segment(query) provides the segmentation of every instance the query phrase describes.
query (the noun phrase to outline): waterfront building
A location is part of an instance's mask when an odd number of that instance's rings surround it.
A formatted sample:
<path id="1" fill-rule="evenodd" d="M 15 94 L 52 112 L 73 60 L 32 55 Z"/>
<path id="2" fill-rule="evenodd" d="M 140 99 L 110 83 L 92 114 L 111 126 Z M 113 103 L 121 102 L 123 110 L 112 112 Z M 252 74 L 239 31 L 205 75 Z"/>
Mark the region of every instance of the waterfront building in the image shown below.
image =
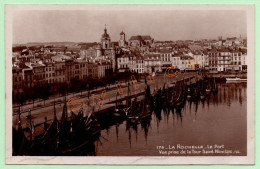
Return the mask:
<path id="1" fill-rule="evenodd" d="M 98 79 L 103 78 L 107 75 L 113 73 L 113 70 L 111 62 L 102 60 L 97 64 L 97 75 Z"/>
<path id="2" fill-rule="evenodd" d="M 26 98 L 34 96 L 33 95 L 33 86 L 34 88 L 33 79 L 33 70 L 27 66 L 23 65 L 25 66 L 21 66 L 22 70 L 22 74 L 23 78 L 22 77 L 23 83 L 23 87 L 24 95 Z"/>
<path id="3" fill-rule="evenodd" d="M 137 56 L 136 59 L 136 64 L 135 69 L 134 69 L 136 73 L 144 73 L 144 60 L 142 56 Z"/>
<path id="4" fill-rule="evenodd" d="M 213 48 L 215 49 L 210 50 L 208 53 L 209 67 L 209 71 L 212 73 L 217 73 L 218 69 L 218 62 L 217 58 L 219 54 L 217 50 L 218 49 Z"/>
<path id="5" fill-rule="evenodd" d="M 75 62 L 77 66 L 78 64 L 79 66 L 79 68 L 77 70 L 78 72 L 76 73 L 76 66 L 75 67 L 75 74 L 77 74 L 78 73 L 78 79 L 81 80 L 86 80 L 88 76 L 88 61 L 87 61 L 83 59 L 76 59 Z"/>
<path id="6" fill-rule="evenodd" d="M 160 54 L 158 53 L 152 53 L 148 54 L 145 54 L 144 57 L 144 72 L 161 72 L 161 61 Z"/>
<path id="7" fill-rule="evenodd" d="M 46 85 L 45 70 L 45 65 L 39 62 L 40 63 L 33 63 L 29 65 L 31 66 L 29 66 L 33 71 L 33 76 L 34 86 L 36 87 L 40 87 Z"/>
<path id="8" fill-rule="evenodd" d="M 76 78 L 75 77 L 75 69 L 74 60 L 72 59 L 67 59 L 69 60 L 65 60 L 65 81 L 67 84 L 71 84 L 72 79 Z M 79 71 L 79 66 L 77 63 L 77 71 Z M 78 73 L 77 74 L 78 76 Z"/>
<path id="9" fill-rule="evenodd" d="M 119 73 L 120 72 L 124 72 L 128 70 L 129 70 L 129 56 L 131 55 L 125 54 L 123 55 L 122 55 L 117 58 L 117 64 Z"/>
<path id="10" fill-rule="evenodd" d="M 157 52 L 160 54 L 160 58 L 161 62 L 160 61 L 161 71 L 163 71 L 163 72 L 167 70 L 167 68 L 171 67 L 172 65 L 172 51 L 170 50 L 161 50 Z"/>
<path id="11" fill-rule="evenodd" d="M 192 52 L 192 56 L 193 58 L 195 63 L 195 67 L 198 68 L 202 69 L 206 67 L 207 65 L 208 67 L 208 57 L 206 53 L 206 52 L 199 51 L 197 50 L 198 51 L 194 51 Z"/>
<path id="12" fill-rule="evenodd" d="M 181 55 L 177 53 L 176 53 L 172 55 L 172 60 L 171 58 L 172 66 L 173 66 L 179 69 L 181 64 Z"/>
<path id="13" fill-rule="evenodd" d="M 55 67 L 53 63 L 45 63 L 46 67 L 45 68 L 45 77 L 48 84 L 50 84 L 54 83 L 55 79 Z"/>
<path id="14" fill-rule="evenodd" d="M 132 72 L 140 73 L 144 73 L 145 72 L 144 59 L 142 55 L 138 54 L 134 55 L 129 56 L 129 70 Z"/>
<path id="15" fill-rule="evenodd" d="M 65 77 L 66 79 L 65 74 L 65 70 L 66 72 L 65 67 L 65 60 L 61 61 L 56 61 L 54 65 L 55 74 L 53 74 L 54 76 L 54 82 L 57 83 L 64 83 L 65 81 Z"/>
<path id="16" fill-rule="evenodd" d="M 245 50 L 241 51 L 239 50 L 235 50 L 231 52 L 231 62 L 230 69 L 236 71 L 242 71 L 246 72 L 247 70 L 247 54 Z"/>
<path id="17" fill-rule="evenodd" d="M 95 79 L 98 78 L 98 65 L 95 63 L 88 63 L 88 68 L 87 66 L 88 70 L 88 77 L 91 78 Z"/>
<path id="18" fill-rule="evenodd" d="M 12 82 L 13 91 L 12 89 L 13 100 L 20 100 L 23 96 L 23 89 L 22 74 L 22 69 L 18 67 L 13 67 L 12 70 L 12 80 L 13 84 Z"/>
<path id="19" fill-rule="evenodd" d="M 180 57 L 180 61 L 178 67 L 179 69 L 183 71 L 184 69 L 184 71 L 189 70 L 195 70 L 195 64 L 196 64 L 193 57 L 192 57 L 188 55 L 181 55 Z"/>
<path id="20" fill-rule="evenodd" d="M 218 50 L 217 61 L 217 70 L 220 72 L 225 71 L 230 69 L 231 59 L 231 54 L 229 50 L 230 49 L 222 48 Z"/>

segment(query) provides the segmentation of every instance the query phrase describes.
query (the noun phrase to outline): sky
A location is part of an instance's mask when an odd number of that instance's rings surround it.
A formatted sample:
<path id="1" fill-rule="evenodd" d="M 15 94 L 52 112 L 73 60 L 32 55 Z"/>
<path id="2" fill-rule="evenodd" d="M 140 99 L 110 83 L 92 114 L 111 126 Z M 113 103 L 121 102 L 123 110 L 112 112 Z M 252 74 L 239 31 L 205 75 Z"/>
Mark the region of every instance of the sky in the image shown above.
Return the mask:
<path id="1" fill-rule="evenodd" d="M 247 32 L 246 27 L 246 14 L 244 11 L 234 10 L 181 10 L 101 10 L 82 10 L 78 11 L 64 10 L 24 10 L 15 12 L 13 16 L 13 44 L 19 44 L 31 42 L 99 42 L 104 30 L 105 24 L 112 41 L 118 41 L 120 32 L 125 31 L 127 41 L 132 35 L 149 35 L 156 40 L 182 40 L 215 39 L 219 36 L 226 37 L 240 36 L 245 37 Z"/>

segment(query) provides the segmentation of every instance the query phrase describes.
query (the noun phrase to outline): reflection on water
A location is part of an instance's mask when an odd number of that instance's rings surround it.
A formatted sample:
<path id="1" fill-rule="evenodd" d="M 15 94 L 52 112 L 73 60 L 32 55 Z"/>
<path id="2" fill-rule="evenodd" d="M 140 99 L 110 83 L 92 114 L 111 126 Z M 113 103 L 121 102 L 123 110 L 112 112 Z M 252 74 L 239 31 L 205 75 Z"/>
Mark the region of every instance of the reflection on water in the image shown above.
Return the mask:
<path id="1" fill-rule="evenodd" d="M 183 109 L 164 109 L 158 112 L 154 112 L 151 118 L 147 118 L 140 121 L 110 121 L 110 119 L 104 119 L 108 125 L 103 127 L 100 139 L 95 143 L 96 151 L 95 155 L 100 156 L 159 156 L 157 146 L 174 146 L 178 144 L 185 145 L 224 145 L 226 149 L 235 150 L 239 150 L 240 154 L 238 155 L 246 155 L 247 139 L 247 129 L 246 125 L 247 115 L 246 111 L 247 109 L 247 83 L 220 83 L 218 86 L 218 94 L 208 93 L 205 100 L 191 101 L 186 101 Z M 218 154 L 221 155 L 228 155 L 226 154 Z"/>

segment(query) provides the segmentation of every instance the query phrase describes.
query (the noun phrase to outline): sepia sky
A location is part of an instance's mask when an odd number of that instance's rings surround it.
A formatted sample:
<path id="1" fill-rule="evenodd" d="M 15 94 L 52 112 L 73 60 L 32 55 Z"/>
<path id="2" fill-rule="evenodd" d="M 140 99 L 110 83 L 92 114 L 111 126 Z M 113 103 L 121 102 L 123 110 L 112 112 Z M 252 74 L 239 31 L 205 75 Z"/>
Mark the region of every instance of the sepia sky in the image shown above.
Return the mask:
<path id="1" fill-rule="evenodd" d="M 150 35 L 156 40 L 177 40 L 198 39 L 205 38 L 209 39 L 216 38 L 219 36 L 227 37 L 243 35 L 241 36 L 246 37 L 246 13 L 238 10 L 229 11 L 211 10 L 206 11 L 196 10 L 135 10 L 137 11 L 129 10 L 96 10 L 80 11 L 56 10 L 16 11 L 13 18 L 13 43 L 42 42 L 62 42 L 66 41 L 75 42 L 99 42 L 100 38 L 103 33 L 105 24 L 107 25 L 108 33 L 113 41 L 119 41 L 119 34 L 122 30 L 125 32 L 127 41 L 132 35 Z"/>

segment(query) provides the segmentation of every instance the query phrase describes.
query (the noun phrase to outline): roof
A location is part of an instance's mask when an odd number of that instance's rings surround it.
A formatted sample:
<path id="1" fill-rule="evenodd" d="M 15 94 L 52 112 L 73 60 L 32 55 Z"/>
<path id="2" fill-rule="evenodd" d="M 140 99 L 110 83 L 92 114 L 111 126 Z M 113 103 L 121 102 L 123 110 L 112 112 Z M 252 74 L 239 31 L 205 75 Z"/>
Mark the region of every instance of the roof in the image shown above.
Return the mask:
<path id="1" fill-rule="evenodd" d="M 84 50 L 88 49 L 87 45 L 81 45 L 81 50 Z"/>
<path id="2" fill-rule="evenodd" d="M 53 66 L 53 63 L 47 62 L 43 63 L 47 66 Z"/>
<path id="3" fill-rule="evenodd" d="M 124 54 L 117 57 L 118 58 L 127 58 L 133 55 L 128 54 Z"/>
<path id="4" fill-rule="evenodd" d="M 221 52 L 230 52 L 230 50 L 226 48 L 222 48 L 217 51 Z"/>
<path id="5" fill-rule="evenodd" d="M 125 33 L 123 31 L 119 34 L 121 35 L 125 35 Z"/>
<path id="6" fill-rule="evenodd" d="M 137 35 L 135 36 L 130 36 L 132 37 L 128 40 L 152 40 L 151 36 L 147 35 Z"/>
<path id="7" fill-rule="evenodd" d="M 208 52 L 210 53 L 217 53 L 219 51 L 215 48 L 213 48 L 213 49 Z"/>
<path id="8" fill-rule="evenodd" d="M 30 68 L 24 64 L 26 63 L 19 63 L 19 67 L 23 69 L 26 68 Z"/>
<path id="9" fill-rule="evenodd" d="M 241 51 L 239 50 L 233 50 L 230 52 L 235 53 L 241 53 Z"/>
<path id="10" fill-rule="evenodd" d="M 45 67 L 45 65 L 44 64 L 34 63 L 30 65 L 35 68 L 36 67 Z"/>
<path id="11" fill-rule="evenodd" d="M 110 38 L 109 34 L 107 33 L 107 29 L 105 27 L 104 32 L 102 35 L 102 38 Z"/>
<path id="12" fill-rule="evenodd" d="M 203 53 L 201 51 L 197 50 L 196 50 L 192 52 L 194 55 L 201 55 Z"/>
<path id="13" fill-rule="evenodd" d="M 78 63 L 87 63 L 87 61 L 82 59 L 76 59 L 75 62 Z"/>
<path id="14" fill-rule="evenodd" d="M 170 50 L 160 50 L 157 52 L 162 53 L 172 53 L 172 51 Z"/>
<path id="15" fill-rule="evenodd" d="M 183 55 L 182 57 L 181 55 L 181 60 L 187 60 L 194 59 L 192 57 L 187 55 Z"/>
<path id="16" fill-rule="evenodd" d="M 70 52 L 71 51 L 75 52 L 79 52 L 81 48 L 81 46 L 71 46 L 67 47 L 67 50 L 66 51 Z"/>
<path id="17" fill-rule="evenodd" d="M 144 57 L 145 60 L 156 60 L 160 60 L 160 54 L 145 54 Z M 157 58 L 158 56 L 158 59 Z"/>
<path id="18" fill-rule="evenodd" d="M 230 37 L 232 38 L 227 38 L 227 40 L 236 40 L 238 38 L 234 37 Z"/>
<path id="19" fill-rule="evenodd" d="M 247 49 L 241 49 L 241 51 L 243 54 L 247 53 Z"/>
<path id="20" fill-rule="evenodd" d="M 71 57 L 69 56 L 64 55 L 60 54 L 57 55 L 52 57 L 51 56 L 52 60 L 57 61 L 61 61 L 65 59 L 66 60 L 67 59 L 71 59 Z"/>

